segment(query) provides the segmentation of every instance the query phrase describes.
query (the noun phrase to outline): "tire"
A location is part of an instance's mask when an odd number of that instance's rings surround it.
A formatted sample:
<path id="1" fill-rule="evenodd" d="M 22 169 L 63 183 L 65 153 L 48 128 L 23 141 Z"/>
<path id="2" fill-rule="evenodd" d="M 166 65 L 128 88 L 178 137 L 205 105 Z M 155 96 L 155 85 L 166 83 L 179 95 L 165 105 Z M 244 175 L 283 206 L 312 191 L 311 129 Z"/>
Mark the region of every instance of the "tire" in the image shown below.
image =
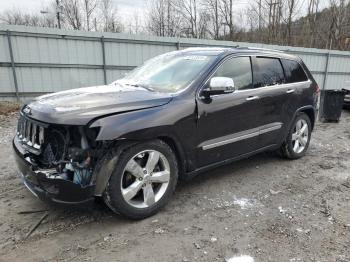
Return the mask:
<path id="1" fill-rule="evenodd" d="M 292 124 L 286 139 L 280 148 L 279 152 L 282 157 L 289 159 L 296 159 L 300 158 L 304 156 L 308 148 L 310 142 L 311 136 L 311 123 L 310 119 L 307 114 L 303 113 L 298 113 L 295 119 Z M 306 128 L 304 133 L 300 128 L 299 134 L 297 130 L 300 126 L 301 122 L 303 128 L 306 123 Z M 299 147 L 296 146 L 295 143 L 299 143 Z M 305 131 L 307 134 L 307 139 L 306 136 Z"/>
<path id="2" fill-rule="evenodd" d="M 177 160 L 173 151 L 166 143 L 160 140 L 154 140 L 146 142 L 140 143 L 126 149 L 119 154 L 118 160 L 112 173 L 104 194 L 104 200 L 107 205 L 114 212 L 131 219 L 142 219 L 153 215 L 159 211 L 170 199 L 175 189 L 178 179 L 178 167 Z"/>

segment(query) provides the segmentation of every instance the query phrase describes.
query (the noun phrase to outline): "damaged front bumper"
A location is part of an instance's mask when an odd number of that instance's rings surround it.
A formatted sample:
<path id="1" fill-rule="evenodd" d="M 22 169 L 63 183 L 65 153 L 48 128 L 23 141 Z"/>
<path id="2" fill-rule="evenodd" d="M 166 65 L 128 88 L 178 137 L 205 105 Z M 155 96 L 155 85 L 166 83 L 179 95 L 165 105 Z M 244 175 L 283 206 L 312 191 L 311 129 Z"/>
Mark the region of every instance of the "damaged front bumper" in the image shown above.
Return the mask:
<path id="1" fill-rule="evenodd" d="M 22 147 L 17 138 L 14 138 L 13 142 L 14 154 L 20 175 L 26 187 L 36 196 L 42 200 L 62 204 L 86 204 L 86 203 L 94 200 L 94 195 L 95 185 L 82 186 L 73 182 L 73 181 L 62 179 L 57 173 L 55 169 L 39 169 L 32 163 L 27 152 Z"/>

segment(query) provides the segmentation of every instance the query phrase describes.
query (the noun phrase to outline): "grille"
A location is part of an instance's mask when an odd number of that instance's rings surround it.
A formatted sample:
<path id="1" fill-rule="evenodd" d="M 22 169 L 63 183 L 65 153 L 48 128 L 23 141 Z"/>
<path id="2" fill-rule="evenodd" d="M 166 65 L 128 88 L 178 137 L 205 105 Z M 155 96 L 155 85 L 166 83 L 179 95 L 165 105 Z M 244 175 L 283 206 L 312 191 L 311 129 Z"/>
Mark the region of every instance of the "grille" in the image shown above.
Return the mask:
<path id="1" fill-rule="evenodd" d="M 43 125 L 43 124 L 28 118 L 21 114 L 21 115 L 18 122 L 17 131 L 17 137 L 21 144 L 25 146 L 28 150 L 29 151 L 36 154 L 40 154 L 41 152 L 42 145 L 44 144 L 44 135 L 46 126 Z"/>

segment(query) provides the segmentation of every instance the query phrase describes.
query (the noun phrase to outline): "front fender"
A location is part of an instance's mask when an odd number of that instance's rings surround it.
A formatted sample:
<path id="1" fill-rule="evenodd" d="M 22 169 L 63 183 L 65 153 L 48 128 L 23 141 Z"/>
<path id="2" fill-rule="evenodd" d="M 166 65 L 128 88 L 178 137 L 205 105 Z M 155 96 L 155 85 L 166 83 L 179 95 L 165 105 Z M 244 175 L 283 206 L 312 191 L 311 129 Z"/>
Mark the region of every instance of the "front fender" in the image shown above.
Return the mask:
<path id="1" fill-rule="evenodd" d="M 138 141 L 162 138 L 168 138 L 176 145 L 178 153 L 182 158 L 187 160 L 186 162 L 190 163 L 191 167 L 184 167 L 191 169 L 195 164 L 194 149 L 197 142 L 197 136 L 196 107 L 194 99 L 175 99 L 170 103 L 162 106 L 140 110 L 114 115 L 103 117 L 93 122 L 89 127 L 99 127 L 99 133 L 96 139 L 98 141 L 118 141 L 125 140 Z"/>
<path id="2" fill-rule="evenodd" d="M 96 139 L 97 141 L 101 141 L 123 139 L 129 138 L 130 139 L 143 139 L 152 138 L 156 132 L 158 134 L 172 132 L 171 128 L 178 119 L 176 119 L 167 113 L 164 107 L 156 107 L 154 108 L 146 109 L 119 114 L 105 117 L 97 120 L 90 125 L 90 127 L 100 127 L 100 131 Z"/>

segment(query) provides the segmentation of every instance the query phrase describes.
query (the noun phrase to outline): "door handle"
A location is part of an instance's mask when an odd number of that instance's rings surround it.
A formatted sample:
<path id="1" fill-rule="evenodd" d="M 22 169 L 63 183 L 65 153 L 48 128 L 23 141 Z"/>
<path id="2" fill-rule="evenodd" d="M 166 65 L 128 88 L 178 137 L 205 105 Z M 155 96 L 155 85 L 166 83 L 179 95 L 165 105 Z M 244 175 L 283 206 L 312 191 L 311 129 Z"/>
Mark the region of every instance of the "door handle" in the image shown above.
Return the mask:
<path id="1" fill-rule="evenodd" d="M 250 101 L 259 99 L 259 96 L 250 96 L 245 99 L 248 101 Z"/>
<path id="2" fill-rule="evenodd" d="M 286 92 L 288 94 L 296 92 L 295 91 L 295 89 L 288 89 Z"/>

